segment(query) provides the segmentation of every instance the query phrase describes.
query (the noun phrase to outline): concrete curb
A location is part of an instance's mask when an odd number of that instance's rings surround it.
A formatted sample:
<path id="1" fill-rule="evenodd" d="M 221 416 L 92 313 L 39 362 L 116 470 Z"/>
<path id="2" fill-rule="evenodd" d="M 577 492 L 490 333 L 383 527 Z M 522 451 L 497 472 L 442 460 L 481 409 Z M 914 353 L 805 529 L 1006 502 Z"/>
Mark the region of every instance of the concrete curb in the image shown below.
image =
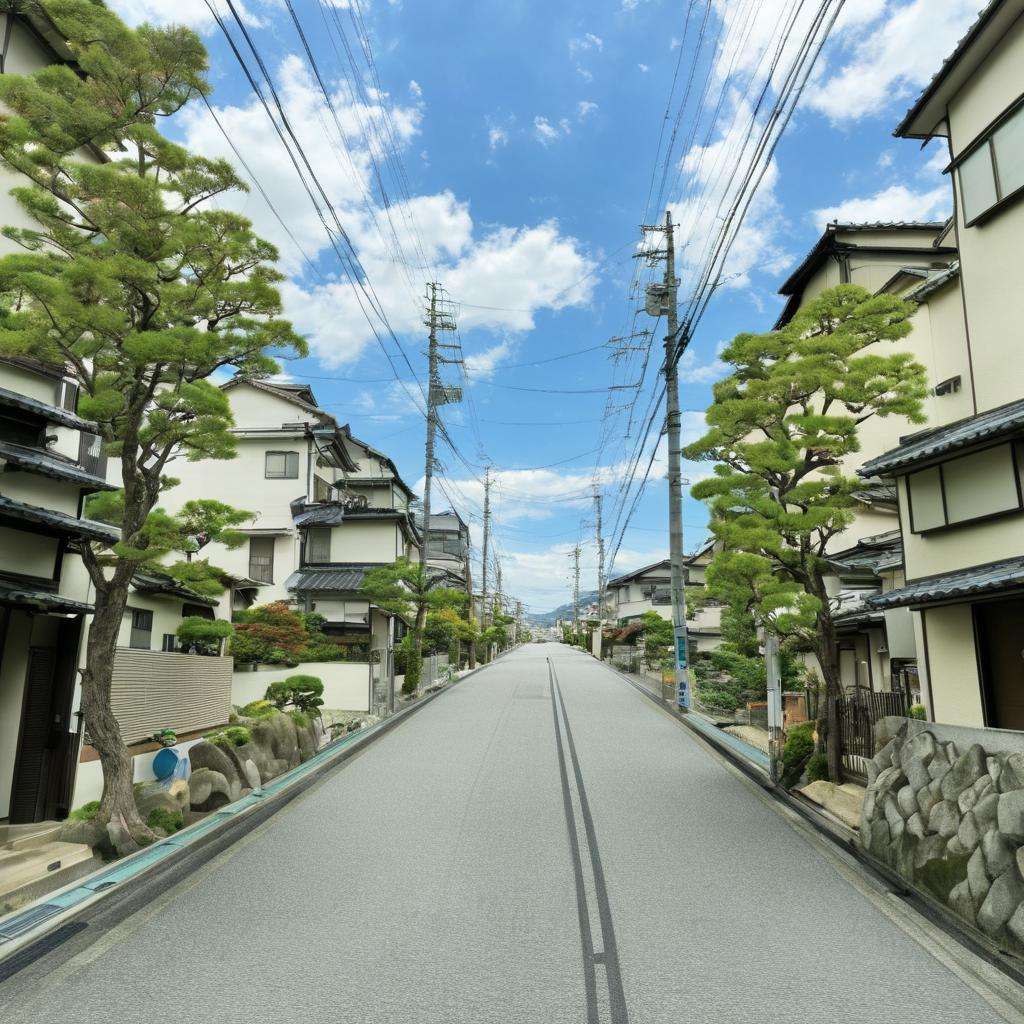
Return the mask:
<path id="1" fill-rule="evenodd" d="M 152 899 L 151 887 L 158 884 L 160 891 L 169 889 L 276 813 L 283 807 L 450 689 L 496 663 L 507 651 L 485 665 L 479 666 L 378 723 L 331 742 L 307 761 L 255 791 L 177 833 L 48 894 L 0 920 L 0 984 L 87 927 L 102 914 L 105 931 Z"/>

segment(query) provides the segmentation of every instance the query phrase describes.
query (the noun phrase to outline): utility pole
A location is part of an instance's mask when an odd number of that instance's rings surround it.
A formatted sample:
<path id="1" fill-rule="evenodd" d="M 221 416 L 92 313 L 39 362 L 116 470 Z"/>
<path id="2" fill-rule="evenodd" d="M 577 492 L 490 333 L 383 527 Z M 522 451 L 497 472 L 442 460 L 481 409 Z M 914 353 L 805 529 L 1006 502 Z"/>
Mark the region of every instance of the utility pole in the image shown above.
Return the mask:
<path id="1" fill-rule="evenodd" d="M 471 540 L 467 532 L 467 540 L 465 556 L 466 586 L 468 597 L 468 618 L 471 625 L 475 617 L 471 565 Z M 468 645 L 468 666 L 471 670 L 476 668 L 476 641 L 470 641 Z"/>
<path id="2" fill-rule="evenodd" d="M 438 331 L 455 331 L 453 303 L 443 298 L 443 290 L 437 282 L 429 282 L 426 287 L 427 308 L 424 323 L 428 328 L 428 368 L 427 413 L 423 507 L 423 522 L 419 552 L 420 569 L 426 573 L 431 513 L 431 490 L 435 462 L 435 448 L 439 406 L 460 401 L 462 396 L 460 388 L 443 385 L 438 364 L 453 361 L 442 356 L 438 349 L 459 347 L 441 344 L 438 340 Z M 426 614 L 426 605 L 423 601 L 417 609 L 415 643 L 415 657 L 418 663 L 422 656 L 422 638 Z"/>
<path id="3" fill-rule="evenodd" d="M 489 620 L 488 593 L 488 575 L 490 524 L 491 517 L 490 506 L 490 497 L 491 481 L 490 468 L 488 465 L 485 469 L 484 487 L 483 520 L 482 567 L 482 602 L 481 629 L 486 628 Z"/>
<path id="4" fill-rule="evenodd" d="M 515 628 L 514 632 L 516 645 L 519 643 L 522 635 L 522 625 L 523 603 L 521 600 L 517 599 L 515 603 L 516 614 L 515 615 Z"/>
<path id="5" fill-rule="evenodd" d="M 768 629 L 764 630 L 764 650 L 766 661 L 767 693 L 769 736 L 770 772 L 773 781 L 778 782 L 780 772 L 783 741 L 783 728 L 781 674 L 778 636 Z"/>
<path id="6" fill-rule="evenodd" d="M 580 546 L 578 543 L 574 548 L 572 553 L 574 560 L 573 606 L 574 638 L 578 636 L 580 631 L 579 596 L 580 570 L 580 557 L 581 551 Z"/>
<path id="7" fill-rule="evenodd" d="M 651 254 L 652 262 L 663 258 L 665 263 L 664 279 L 662 285 L 648 285 L 646 309 L 648 313 L 656 316 L 665 315 L 667 322 L 664 367 L 666 386 L 666 430 L 668 441 L 669 527 L 671 578 L 671 592 L 675 646 L 675 686 L 678 707 L 687 711 L 691 705 L 686 627 L 684 545 L 683 535 L 680 418 L 677 363 L 677 353 L 687 342 L 677 342 L 678 324 L 677 292 L 679 283 L 675 275 L 674 232 L 671 211 L 666 211 L 664 225 L 642 226 L 644 232 L 658 231 L 665 235 L 665 251 Z"/>
<path id="8" fill-rule="evenodd" d="M 594 501 L 595 505 L 595 527 L 598 561 L 597 570 L 598 592 L 598 619 L 603 622 L 605 603 L 605 592 L 606 586 L 604 564 L 604 557 L 605 553 L 602 529 L 602 510 L 603 500 L 599 488 L 595 487 Z"/>

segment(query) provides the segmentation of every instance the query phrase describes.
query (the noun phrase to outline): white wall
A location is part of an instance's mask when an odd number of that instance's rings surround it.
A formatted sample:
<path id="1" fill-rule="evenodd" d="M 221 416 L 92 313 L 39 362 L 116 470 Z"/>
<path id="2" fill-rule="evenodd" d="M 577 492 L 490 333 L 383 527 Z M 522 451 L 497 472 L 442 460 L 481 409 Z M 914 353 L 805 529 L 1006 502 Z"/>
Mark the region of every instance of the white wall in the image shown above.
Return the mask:
<path id="1" fill-rule="evenodd" d="M 267 688 L 272 683 L 298 674 L 313 675 L 324 683 L 324 707 L 334 710 L 357 711 L 369 711 L 369 692 L 370 666 L 366 663 L 332 662 L 317 663 L 304 663 L 294 668 L 283 668 L 253 672 L 234 672 L 232 683 L 232 704 L 242 706 L 253 701 L 263 699 Z"/>

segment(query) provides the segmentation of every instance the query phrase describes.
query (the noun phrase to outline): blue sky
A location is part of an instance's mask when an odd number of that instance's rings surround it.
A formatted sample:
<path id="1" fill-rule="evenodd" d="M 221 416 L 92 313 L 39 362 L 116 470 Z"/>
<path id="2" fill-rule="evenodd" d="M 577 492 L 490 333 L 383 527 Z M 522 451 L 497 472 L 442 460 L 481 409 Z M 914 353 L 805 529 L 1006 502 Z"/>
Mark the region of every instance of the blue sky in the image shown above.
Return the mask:
<path id="1" fill-rule="evenodd" d="M 629 352 L 615 362 L 603 342 L 630 329 L 639 300 L 629 294 L 639 225 L 656 165 L 658 142 L 675 69 L 681 69 L 676 105 L 692 65 L 712 83 L 705 104 L 688 106 L 668 170 L 666 197 L 684 223 L 683 290 L 712 222 L 693 197 L 713 196 L 731 164 L 742 158 L 737 132 L 750 110 L 760 62 L 794 0 L 640 0 L 423 2 L 419 0 L 292 0 L 334 104 L 333 115 L 323 101 L 284 0 L 236 0 L 304 149 L 355 247 L 392 327 L 419 376 L 423 375 L 422 291 L 427 277 L 437 277 L 454 299 L 468 370 L 467 401 L 444 412 L 457 455 L 444 445 L 437 508 L 453 500 L 468 517 L 479 543 L 483 465 L 493 465 L 496 538 L 508 591 L 541 612 L 568 599 L 569 550 L 582 540 L 585 587 L 596 579 L 590 488 L 595 479 L 604 493 L 606 533 L 625 511 L 621 484 L 655 383 L 656 355 L 639 390 L 622 389 L 636 381 L 643 353 Z M 829 220 L 936 219 L 950 208 L 943 154 L 891 138 L 894 124 L 976 15 L 977 0 L 850 0 L 752 205 L 719 289 L 681 368 L 684 432 L 697 437 L 713 380 L 723 372 L 715 351 L 737 331 L 769 329 L 781 305 L 775 290 Z M 311 358 L 286 365 L 288 375 L 313 385 L 320 401 L 363 438 L 390 453 L 414 487 L 423 478 L 422 421 L 405 389 L 417 388 L 392 339 L 384 340 L 405 384 L 395 383 L 307 195 L 203 0 L 109 0 L 129 22 L 182 20 L 202 33 L 211 53 L 212 106 L 302 250 L 301 254 L 257 192 L 232 200 L 281 248 L 287 313 L 311 342 Z M 655 560 L 668 553 L 663 452 L 621 542 L 613 573 Z M 234 158 L 220 130 L 201 104 L 179 115 L 173 131 L 198 151 Z M 705 537 L 702 506 L 686 497 L 685 522 L 690 550 Z M 358 42 L 360 14 L 383 91 L 377 93 Z M 347 79 L 340 27 L 355 50 L 359 88 Z M 380 127 L 387 124 L 396 145 L 390 157 L 381 147 Z M 387 211 L 376 183 L 374 157 L 392 205 Z M 709 2 L 703 47 L 696 48 L 697 30 Z M 227 0 L 213 2 L 227 19 Z M 685 467 L 691 479 L 705 467 Z"/>

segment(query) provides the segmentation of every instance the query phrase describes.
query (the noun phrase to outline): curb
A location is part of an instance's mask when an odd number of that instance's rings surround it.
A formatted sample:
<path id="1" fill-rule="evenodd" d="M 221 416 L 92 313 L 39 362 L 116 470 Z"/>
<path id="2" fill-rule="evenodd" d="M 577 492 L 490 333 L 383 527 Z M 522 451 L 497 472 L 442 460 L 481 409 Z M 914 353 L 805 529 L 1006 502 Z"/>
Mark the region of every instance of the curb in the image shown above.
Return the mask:
<path id="1" fill-rule="evenodd" d="M 107 930 L 149 902 L 155 894 L 148 891 L 155 883 L 164 892 L 269 818 L 317 782 L 339 768 L 416 712 L 460 683 L 496 663 L 506 652 L 447 684 L 381 722 L 333 741 L 305 762 L 274 779 L 265 786 L 212 813 L 200 821 L 42 897 L 0 920 L 0 984 L 102 918 L 102 930 Z"/>
<path id="2" fill-rule="evenodd" d="M 730 744 L 706 729 L 696 725 L 689 715 L 684 715 L 618 670 L 606 665 L 608 669 L 682 724 L 691 734 L 704 741 L 772 798 L 796 814 L 814 831 L 855 861 L 863 871 L 883 886 L 888 894 L 899 899 L 915 912 L 1018 985 L 1024 987 L 1024 965 L 1011 953 L 986 939 L 982 934 L 966 927 L 952 911 L 932 896 L 911 886 L 888 866 L 874 859 L 860 847 L 854 831 L 831 820 L 816 809 L 810 802 L 795 795 L 772 782 L 769 775 L 743 756 Z"/>

